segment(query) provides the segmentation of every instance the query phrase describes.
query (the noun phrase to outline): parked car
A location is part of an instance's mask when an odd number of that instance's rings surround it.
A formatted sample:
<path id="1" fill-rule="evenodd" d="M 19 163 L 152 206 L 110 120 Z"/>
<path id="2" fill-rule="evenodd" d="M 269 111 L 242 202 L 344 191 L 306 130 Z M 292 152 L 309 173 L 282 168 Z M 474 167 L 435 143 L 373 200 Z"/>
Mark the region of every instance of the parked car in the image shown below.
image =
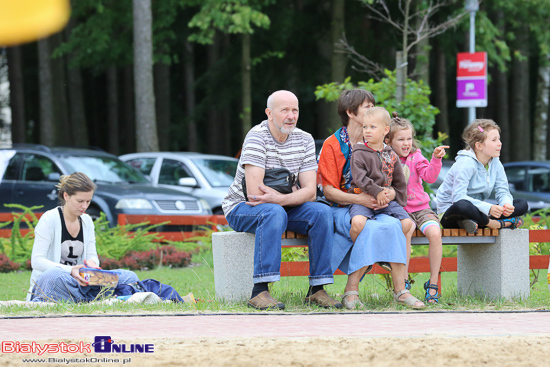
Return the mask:
<path id="1" fill-rule="evenodd" d="M 503 164 L 507 175 L 511 194 L 515 199 L 522 198 L 528 201 L 530 212 L 550 207 L 550 161 L 523 161 L 521 162 L 511 162 Z"/>
<path id="2" fill-rule="evenodd" d="M 11 149 L 16 151 L 15 156 L 10 160 L 0 186 L 0 211 L 9 212 L 13 210 L 5 207 L 3 203 L 17 203 L 29 207 L 43 204 L 42 212 L 55 207 L 58 203 L 57 190 L 55 186 L 59 180 L 60 176 L 79 171 L 89 176 L 98 185 L 92 201 L 86 213 L 95 218 L 104 212 L 111 225 L 116 225 L 118 214 L 191 215 L 208 215 L 212 213 L 207 202 L 194 196 L 170 189 L 155 187 L 139 172 L 113 155 L 101 151 L 26 144 L 16 145 Z"/>
<path id="3" fill-rule="evenodd" d="M 238 164 L 238 159 L 226 156 L 205 154 L 189 152 L 147 152 L 121 155 L 119 158 L 141 171 L 145 175 L 149 176 L 154 186 L 170 188 L 194 195 L 207 201 L 214 214 L 223 214 L 221 205 L 235 176 Z"/>

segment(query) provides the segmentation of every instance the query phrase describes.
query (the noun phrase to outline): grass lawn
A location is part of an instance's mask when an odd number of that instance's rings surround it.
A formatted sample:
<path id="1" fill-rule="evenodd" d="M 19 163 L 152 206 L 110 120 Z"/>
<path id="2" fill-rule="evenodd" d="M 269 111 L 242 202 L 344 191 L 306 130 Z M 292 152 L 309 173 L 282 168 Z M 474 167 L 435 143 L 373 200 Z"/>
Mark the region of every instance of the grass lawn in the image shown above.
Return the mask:
<path id="1" fill-rule="evenodd" d="M 171 303 L 152 305 L 142 305 L 119 303 L 111 305 L 61 303 L 54 306 L 29 309 L 24 306 L 0 307 L 0 316 L 13 316 L 61 314 L 144 313 L 142 314 L 159 313 L 249 312 L 260 312 L 247 307 L 245 301 L 232 304 L 216 300 L 212 264 L 212 252 L 209 251 L 193 257 L 193 266 L 179 269 L 161 268 L 153 270 L 136 272 L 141 279 L 154 278 L 163 283 L 171 285 L 183 296 L 190 292 L 199 300 L 196 305 Z M 502 300 L 490 301 L 479 298 L 457 296 L 456 279 L 457 273 L 442 273 L 443 290 L 440 304 L 425 308 L 429 311 L 446 310 L 505 310 L 546 309 L 550 303 L 550 295 L 545 270 L 540 270 L 537 283 L 532 287 L 530 296 L 526 299 L 507 301 Z M 360 286 L 360 296 L 366 306 L 365 311 L 383 312 L 388 311 L 409 311 L 409 309 L 394 303 L 390 292 L 386 289 L 384 277 L 377 275 L 366 275 Z M 303 301 L 308 285 L 307 277 L 285 277 L 279 282 L 274 284 L 272 291 L 275 298 L 286 304 L 286 312 L 326 312 L 326 310 L 315 306 L 304 306 Z M 0 300 L 24 300 L 29 284 L 30 272 L 0 273 Z M 412 293 L 421 300 L 424 295 L 423 284 L 428 278 L 428 274 L 413 274 L 413 284 Z M 335 276 L 335 284 L 326 287 L 327 292 L 333 296 L 339 298 L 344 289 L 347 276 Z"/>

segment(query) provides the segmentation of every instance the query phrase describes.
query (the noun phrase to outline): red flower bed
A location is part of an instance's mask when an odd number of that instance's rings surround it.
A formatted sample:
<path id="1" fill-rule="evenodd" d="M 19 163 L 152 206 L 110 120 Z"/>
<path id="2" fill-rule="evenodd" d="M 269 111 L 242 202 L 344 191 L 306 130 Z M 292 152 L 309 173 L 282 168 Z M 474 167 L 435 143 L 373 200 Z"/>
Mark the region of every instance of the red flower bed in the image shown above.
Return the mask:
<path id="1" fill-rule="evenodd" d="M 132 270 L 152 269 L 159 265 L 171 267 L 184 267 L 189 265 L 191 261 L 191 253 L 179 250 L 173 246 L 163 246 L 159 248 L 140 252 L 132 251 L 119 260 L 117 260 L 100 257 L 101 267 L 106 270 L 121 268 L 126 268 Z"/>
<path id="2" fill-rule="evenodd" d="M 0 254 L 0 272 L 5 273 L 11 272 L 19 269 L 21 265 L 10 260 L 7 255 L 3 254 Z"/>

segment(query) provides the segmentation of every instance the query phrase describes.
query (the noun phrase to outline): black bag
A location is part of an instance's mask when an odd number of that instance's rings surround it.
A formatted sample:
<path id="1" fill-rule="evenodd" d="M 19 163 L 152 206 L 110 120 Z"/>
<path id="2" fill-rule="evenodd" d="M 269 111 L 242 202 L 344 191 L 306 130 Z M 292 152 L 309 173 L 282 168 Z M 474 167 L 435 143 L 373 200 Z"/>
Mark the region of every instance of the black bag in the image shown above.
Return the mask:
<path id="1" fill-rule="evenodd" d="M 287 169 L 283 168 L 275 168 L 271 169 L 265 170 L 264 180 L 263 181 L 264 185 L 269 187 L 283 194 L 292 193 L 293 188 L 296 183 L 296 176 Z M 248 200 L 246 186 L 246 180 L 244 175 L 242 181 L 242 186 L 246 202 Z"/>

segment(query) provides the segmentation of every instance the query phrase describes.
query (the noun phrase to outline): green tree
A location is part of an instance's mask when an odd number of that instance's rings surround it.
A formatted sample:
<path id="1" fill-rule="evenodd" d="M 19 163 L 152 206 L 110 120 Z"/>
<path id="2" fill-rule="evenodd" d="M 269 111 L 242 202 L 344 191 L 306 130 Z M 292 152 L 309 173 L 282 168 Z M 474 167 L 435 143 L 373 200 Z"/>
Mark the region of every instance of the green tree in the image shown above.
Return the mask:
<path id="1" fill-rule="evenodd" d="M 230 34 L 241 34 L 242 54 L 242 121 L 243 138 L 251 127 L 251 112 L 252 108 L 251 99 L 251 53 L 250 55 L 251 40 L 250 36 L 254 33 L 254 27 L 268 28 L 270 24 L 269 18 L 259 10 L 262 6 L 272 2 L 268 0 L 204 0 L 198 13 L 193 17 L 189 23 L 189 27 L 199 29 L 191 35 L 188 40 L 204 44 L 212 44 L 216 31 L 219 31 Z"/>
<path id="2" fill-rule="evenodd" d="M 413 125 L 416 131 L 417 136 L 422 142 L 422 150 L 427 155 L 432 153 L 435 146 L 446 136 L 440 136 L 435 141 L 432 137 L 432 132 L 435 121 L 435 117 L 439 110 L 430 104 L 429 97 L 431 92 L 429 86 L 425 85 L 422 80 L 417 82 L 410 79 L 406 82 L 407 92 L 403 101 L 398 101 L 395 96 L 395 90 L 397 87 L 396 71 L 385 70 L 386 77 L 379 81 L 372 79 L 365 82 L 360 80 L 355 86 L 348 77 L 343 83 L 333 83 L 322 85 L 317 87 L 315 94 L 318 99 L 324 99 L 328 101 L 334 101 L 338 99 L 342 91 L 356 88 L 368 90 L 374 95 L 377 105 L 385 108 L 391 113 L 396 110 L 400 115 L 408 119 Z"/>

